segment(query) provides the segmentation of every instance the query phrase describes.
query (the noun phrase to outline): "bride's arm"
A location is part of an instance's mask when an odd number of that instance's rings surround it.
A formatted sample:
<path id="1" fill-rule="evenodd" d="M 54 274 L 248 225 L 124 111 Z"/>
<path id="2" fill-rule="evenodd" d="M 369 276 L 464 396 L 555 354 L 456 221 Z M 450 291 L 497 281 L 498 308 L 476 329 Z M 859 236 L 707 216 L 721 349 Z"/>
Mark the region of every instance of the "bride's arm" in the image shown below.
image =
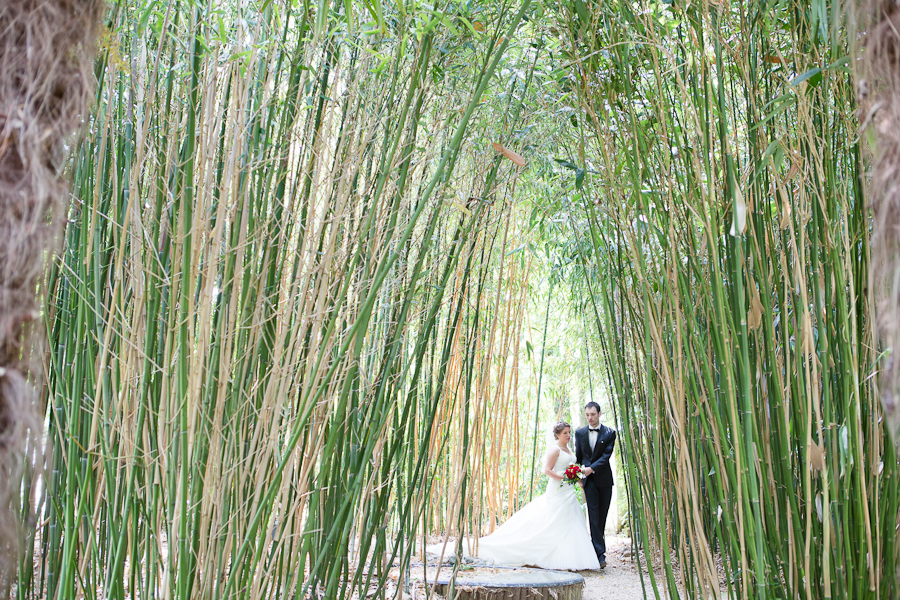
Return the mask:
<path id="1" fill-rule="evenodd" d="M 545 456 L 543 469 L 543 473 L 549 477 L 558 481 L 562 481 L 564 477 L 553 471 L 553 468 L 560 452 L 560 448 L 550 448 Z"/>

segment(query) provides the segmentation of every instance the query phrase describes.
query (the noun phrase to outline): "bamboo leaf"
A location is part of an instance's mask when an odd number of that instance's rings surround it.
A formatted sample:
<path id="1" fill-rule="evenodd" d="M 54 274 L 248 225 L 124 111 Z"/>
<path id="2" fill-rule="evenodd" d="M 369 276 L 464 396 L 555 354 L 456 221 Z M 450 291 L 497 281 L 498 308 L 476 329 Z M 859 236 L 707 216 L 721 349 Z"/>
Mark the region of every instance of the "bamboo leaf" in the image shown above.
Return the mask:
<path id="1" fill-rule="evenodd" d="M 730 235 L 736 237 L 746 232 L 747 206 L 744 200 L 743 194 L 738 186 L 734 186 L 734 203 L 732 213 L 732 221 L 730 231 Z"/>
<path id="2" fill-rule="evenodd" d="M 520 155 L 513 151 L 509 150 L 504 146 L 498 143 L 494 142 L 492 145 L 493 149 L 504 156 L 510 160 L 518 166 L 522 167 L 526 165 L 525 159 Z"/>
<path id="3" fill-rule="evenodd" d="M 761 324 L 763 312 L 763 307 L 760 299 L 758 290 L 755 286 L 751 286 L 751 301 L 750 310 L 747 319 L 748 328 L 751 330 L 756 330 Z"/>
<path id="4" fill-rule="evenodd" d="M 805 81 L 809 81 L 809 85 L 814 87 L 821 80 L 822 68 L 816 67 L 805 72 L 797 76 L 791 80 L 790 85 L 792 87 L 796 87 L 801 83 Z"/>

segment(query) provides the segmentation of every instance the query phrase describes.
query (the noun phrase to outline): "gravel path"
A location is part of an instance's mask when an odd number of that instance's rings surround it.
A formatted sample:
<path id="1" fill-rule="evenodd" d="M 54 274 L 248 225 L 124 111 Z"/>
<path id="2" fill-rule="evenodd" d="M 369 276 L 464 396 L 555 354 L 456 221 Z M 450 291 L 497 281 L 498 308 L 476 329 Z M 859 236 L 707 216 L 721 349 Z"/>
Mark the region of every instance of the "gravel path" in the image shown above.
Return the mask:
<path id="1" fill-rule="evenodd" d="M 585 579 L 585 587 L 583 591 L 583 600 L 641 600 L 645 598 L 641 584 L 641 579 L 636 563 L 630 558 L 630 538 L 607 534 L 607 567 L 599 571 L 583 571 L 579 572 Z M 645 571 L 644 577 L 646 581 L 647 576 Z M 650 596 L 652 599 L 652 590 L 650 590 Z"/>
<path id="2" fill-rule="evenodd" d="M 590 570 L 577 572 L 586 579 L 583 593 L 583 600 L 645 600 L 637 565 L 631 558 L 631 543 L 630 538 L 607 533 L 607 568 L 595 571 Z M 427 576 L 420 562 L 411 570 L 411 595 L 403 594 L 404 600 L 425 600 L 427 597 L 425 580 L 434 580 L 434 567 L 429 567 Z M 399 570 L 393 569 L 389 583 L 389 589 L 394 589 L 399 577 Z M 646 565 L 644 565 L 644 578 L 648 585 L 648 598 L 653 598 L 646 572 Z M 452 572 L 452 567 L 446 566 L 440 570 L 446 575 Z M 485 571 L 492 571 L 491 567 L 477 567 Z"/>

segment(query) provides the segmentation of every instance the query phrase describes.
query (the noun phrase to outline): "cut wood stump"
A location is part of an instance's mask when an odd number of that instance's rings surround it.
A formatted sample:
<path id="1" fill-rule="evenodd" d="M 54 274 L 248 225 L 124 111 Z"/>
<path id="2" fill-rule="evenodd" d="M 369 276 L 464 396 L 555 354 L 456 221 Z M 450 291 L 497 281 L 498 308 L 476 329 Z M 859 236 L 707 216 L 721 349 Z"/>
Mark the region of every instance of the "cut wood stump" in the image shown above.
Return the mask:
<path id="1" fill-rule="evenodd" d="M 449 577 L 442 574 L 434 586 L 435 593 L 449 600 L 581 600 L 584 578 L 576 573 L 524 568 L 480 567 L 457 573 L 452 591 Z"/>

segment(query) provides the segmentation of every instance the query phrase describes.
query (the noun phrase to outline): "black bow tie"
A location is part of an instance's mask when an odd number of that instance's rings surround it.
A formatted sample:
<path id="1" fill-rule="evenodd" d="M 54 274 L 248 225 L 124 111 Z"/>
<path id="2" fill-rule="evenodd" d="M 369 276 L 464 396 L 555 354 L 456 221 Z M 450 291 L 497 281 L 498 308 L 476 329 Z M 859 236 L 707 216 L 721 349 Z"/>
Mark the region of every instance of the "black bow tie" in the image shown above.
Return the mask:
<path id="1" fill-rule="evenodd" d="M 593 428 L 589 428 L 589 431 L 592 432 L 599 432 L 600 430 L 599 428 L 595 429 Z"/>

